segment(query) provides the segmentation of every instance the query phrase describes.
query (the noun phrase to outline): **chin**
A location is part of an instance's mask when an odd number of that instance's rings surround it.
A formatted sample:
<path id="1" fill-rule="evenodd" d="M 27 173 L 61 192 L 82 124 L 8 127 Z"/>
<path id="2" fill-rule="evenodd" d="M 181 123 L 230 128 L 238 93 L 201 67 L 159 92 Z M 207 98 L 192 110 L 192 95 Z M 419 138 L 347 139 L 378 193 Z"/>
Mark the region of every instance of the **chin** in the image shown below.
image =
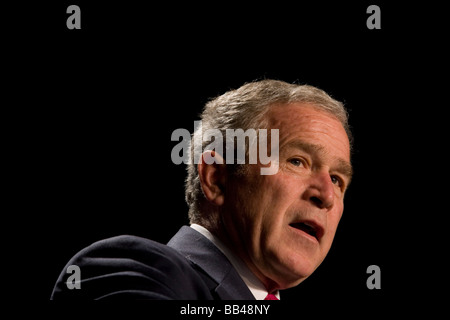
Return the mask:
<path id="1" fill-rule="evenodd" d="M 278 290 L 283 290 L 295 287 L 297 286 L 305 280 L 307 279 L 307 277 L 303 277 L 303 278 L 292 280 L 285 279 L 277 283 L 279 284 Z"/>
<path id="2" fill-rule="evenodd" d="M 305 258 L 296 254 L 291 253 L 281 266 L 278 270 L 277 275 L 272 278 L 278 283 L 280 290 L 286 289 L 297 286 L 299 284 L 309 277 L 315 270 L 318 266 L 318 264 L 311 260 Z"/>

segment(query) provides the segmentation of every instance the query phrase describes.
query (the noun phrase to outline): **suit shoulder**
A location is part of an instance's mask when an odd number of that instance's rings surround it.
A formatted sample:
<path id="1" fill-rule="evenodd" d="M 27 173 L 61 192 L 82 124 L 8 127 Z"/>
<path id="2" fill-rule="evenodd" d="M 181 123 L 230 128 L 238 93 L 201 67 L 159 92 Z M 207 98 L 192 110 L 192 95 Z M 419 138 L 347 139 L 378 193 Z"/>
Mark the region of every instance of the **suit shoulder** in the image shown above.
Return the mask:
<path id="1" fill-rule="evenodd" d="M 94 256 L 119 257 L 127 258 L 128 257 L 135 259 L 137 258 L 143 260 L 152 256 L 161 256 L 162 259 L 168 255 L 176 260 L 182 257 L 177 251 L 165 245 L 149 239 L 132 235 L 120 235 L 95 242 L 78 253 L 75 257 L 78 255 L 86 257 Z M 186 262 L 181 259 L 181 263 Z"/>
<path id="2" fill-rule="evenodd" d="M 189 261 L 174 249 L 160 243 L 145 238 L 129 235 L 122 235 L 98 241 L 78 252 L 68 263 L 59 276 L 51 297 L 52 299 L 73 298 L 93 299 L 116 298 L 174 299 L 178 300 L 193 299 L 209 299 L 209 291 Z M 77 265 L 80 270 L 80 289 L 69 289 L 66 283 L 71 274 L 66 272 L 69 265 Z"/>

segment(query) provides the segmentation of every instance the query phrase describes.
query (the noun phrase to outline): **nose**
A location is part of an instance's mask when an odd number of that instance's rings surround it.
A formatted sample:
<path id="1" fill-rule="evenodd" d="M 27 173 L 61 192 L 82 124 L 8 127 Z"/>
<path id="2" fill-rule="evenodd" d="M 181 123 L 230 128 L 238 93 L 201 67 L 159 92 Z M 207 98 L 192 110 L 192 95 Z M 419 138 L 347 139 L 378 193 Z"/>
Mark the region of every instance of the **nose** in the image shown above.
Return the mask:
<path id="1" fill-rule="evenodd" d="M 328 173 L 327 172 L 315 173 L 311 178 L 310 182 L 304 194 L 305 200 L 309 201 L 315 206 L 321 209 L 326 209 L 328 210 L 332 208 L 334 204 L 335 198 L 334 186 Z"/>

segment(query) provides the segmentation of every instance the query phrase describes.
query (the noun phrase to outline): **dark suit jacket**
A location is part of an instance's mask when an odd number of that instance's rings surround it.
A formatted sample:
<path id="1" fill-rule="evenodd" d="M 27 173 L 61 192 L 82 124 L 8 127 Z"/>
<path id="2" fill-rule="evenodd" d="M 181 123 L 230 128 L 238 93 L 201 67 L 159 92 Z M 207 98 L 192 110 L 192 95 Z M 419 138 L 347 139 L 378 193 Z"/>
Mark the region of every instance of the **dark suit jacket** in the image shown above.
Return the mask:
<path id="1" fill-rule="evenodd" d="M 59 277 L 52 293 L 51 299 L 148 299 L 205 300 L 254 300 L 253 295 L 229 261 L 215 245 L 202 235 L 190 227 L 184 226 L 178 232 L 166 245 L 135 236 L 124 235 L 99 241 L 82 250 L 71 259 L 63 270 Z M 76 265 L 80 267 L 81 289 L 68 289 L 66 282 L 71 273 L 67 273 L 68 265 Z"/>

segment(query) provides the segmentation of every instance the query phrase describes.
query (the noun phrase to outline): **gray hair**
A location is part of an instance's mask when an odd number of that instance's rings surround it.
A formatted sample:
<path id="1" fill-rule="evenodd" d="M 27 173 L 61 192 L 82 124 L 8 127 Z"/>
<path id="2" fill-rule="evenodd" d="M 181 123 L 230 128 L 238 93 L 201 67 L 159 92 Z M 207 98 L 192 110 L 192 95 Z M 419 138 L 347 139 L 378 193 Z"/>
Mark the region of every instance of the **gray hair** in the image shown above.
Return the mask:
<path id="1" fill-rule="evenodd" d="M 332 98 L 324 91 L 315 87 L 307 85 L 290 84 L 282 81 L 267 79 L 248 83 L 235 90 L 229 91 L 208 102 L 205 106 L 201 115 L 202 125 L 200 130 L 216 129 L 220 130 L 223 136 L 226 137 L 226 129 L 253 129 L 257 130 L 267 127 L 265 116 L 271 106 L 277 104 L 308 103 L 335 116 L 342 124 L 348 136 L 351 146 L 353 138 L 348 123 L 348 114 L 342 103 Z M 189 208 L 189 218 L 191 223 L 199 223 L 203 219 L 199 204 L 204 198 L 196 166 L 194 162 L 192 146 L 194 137 L 201 140 L 194 142 L 202 145 L 202 151 L 211 141 L 201 141 L 202 134 L 192 134 L 190 152 L 191 160 L 187 166 L 187 177 L 185 181 L 185 198 Z"/>

